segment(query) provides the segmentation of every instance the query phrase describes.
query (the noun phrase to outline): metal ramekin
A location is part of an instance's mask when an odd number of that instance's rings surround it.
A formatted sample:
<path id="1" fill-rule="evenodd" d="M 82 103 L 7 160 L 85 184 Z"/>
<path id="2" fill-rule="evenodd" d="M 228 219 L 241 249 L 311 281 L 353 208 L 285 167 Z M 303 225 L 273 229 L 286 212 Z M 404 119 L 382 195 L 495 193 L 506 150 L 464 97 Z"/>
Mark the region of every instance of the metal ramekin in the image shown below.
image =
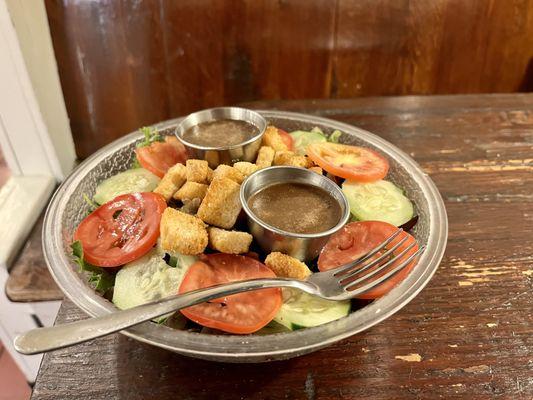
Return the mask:
<path id="1" fill-rule="evenodd" d="M 242 183 L 240 191 L 240 199 L 244 210 L 247 215 L 249 230 L 265 253 L 276 251 L 284 253 L 303 261 L 311 261 L 317 257 L 330 236 L 342 228 L 348 221 L 350 214 L 349 204 L 340 187 L 331 180 L 312 171 L 302 168 L 287 166 L 278 166 L 262 169 L 252 174 Z M 284 231 L 268 224 L 258 218 L 249 207 L 248 202 L 251 196 L 269 186 L 282 183 L 298 183 L 310 185 L 323 189 L 331 195 L 338 203 L 341 208 L 341 217 L 338 223 L 327 231 L 311 234 L 295 233 Z M 300 207 L 304 208 L 306 204 L 301 204 Z"/>
<path id="2" fill-rule="evenodd" d="M 237 107 L 222 107 L 203 110 L 190 114 L 180 122 L 176 128 L 175 133 L 176 137 L 183 143 L 192 158 L 206 160 L 212 169 L 221 164 L 227 164 L 231 165 L 235 162 L 240 161 L 254 162 L 261 144 L 262 137 L 266 129 L 267 123 L 261 114 L 251 110 Z M 209 122 L 224 119 L 228 119 L 248 122 L 256 127 L 259 131 L 255 136 L 248 140 L 241 143 L 229 146 L 213 147 L 200 145 L 189 142 L 182 137 L 185 132 L 190 128 L 204 122 Z"/>
<path id="3" fill-rule="evenodd" d="M 431 180 L 409 156 L 387 141 L 364 130 L 336 121 L 315 116 L 279 111 L 262 110 L 261 114 L 273 125 L 289 131 L 309 130 L 316 126 L 328 134 L 338 129 L 343 132 L 340 140 L 344 143 L 369 147 L 380 152 L 386 156 L 390 164 L 388 179 L 406 191 L 408 197 L 413 201 L 419 220 L 412 233 L 420 244 L 427 246 L 418 263 L 405 280 L 384 296 L 338 320 L 320 326 L 283 333 L 264 335 L 226 335 L 206 334 L 174 329 L 153 323 L 145 323 L 120 332 L 134 339 L 188 356 L 210 360 L 239 363 L 248 362 L 261 362 L 285 359 L 312 352 L 367 329 L 389 317 L 403 307 L 421 291 L 436 271 L 443 256 L 446 244 L 448 225 L 443 201 Z M 116 307 L 92 289 L 76 264 L 72 261 L 70 245 L 75 228 L 88 213 L 90 206 L 83 201 L 83 193 L 92 196 L 99 182 L 108 177 L 129 168 L 133 158 L 135 145 L 143 139 L 138 131 L 112 142 L 81 163 L 66 179 L 54 195 L 47 210 L 43 227 L 43 247 L 45 260 L 52 275 L 66 297 L 91 316 L 105 315 L 116 311 Z M 157 124 L 155 128 L 163 134 L 173 134 L 181 119 L 174 119 Z M 139 348 L 143 353 L 149 350 Z"/>

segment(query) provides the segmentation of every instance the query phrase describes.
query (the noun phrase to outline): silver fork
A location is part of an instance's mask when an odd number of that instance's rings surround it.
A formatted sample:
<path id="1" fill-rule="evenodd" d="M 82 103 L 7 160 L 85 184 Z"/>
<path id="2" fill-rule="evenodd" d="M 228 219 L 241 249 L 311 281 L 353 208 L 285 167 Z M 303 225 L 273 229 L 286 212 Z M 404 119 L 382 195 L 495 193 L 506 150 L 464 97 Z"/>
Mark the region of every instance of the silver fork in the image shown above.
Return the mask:
<path id="1" fill-rule="evenodd" d="M 312 274 L 307 280 L 303 281 L 287 278 L 265 278 L 242 281 L 219 285 L 165 298 L 151 303 L 97 317 L 57 326 L 34 329 L 17 336 L 14 341 L 15 349 L 22 354 L 36 354 L 70 346 L 113 333 L 190 306 L 241 292 L 277 287 L 296 288 L 313 295 L 330 300 L 346 300 L 370 290 L 395 275 L 408 265 L 424 250 L 423 246 L 389 270 L 385 270 L 403 257 L 415 246 L 414 242 L 394 256 L 393 252 L 407 240 L 407 235 L 389 248 L 385 249 L 403 230 L 399 229 L 381 244 L 363 256 L 349 263 L 327 271 Z M 382 254 L 376 254 L 385 248 Z M 379 274 L 386 271 L 383 275 Z"/>

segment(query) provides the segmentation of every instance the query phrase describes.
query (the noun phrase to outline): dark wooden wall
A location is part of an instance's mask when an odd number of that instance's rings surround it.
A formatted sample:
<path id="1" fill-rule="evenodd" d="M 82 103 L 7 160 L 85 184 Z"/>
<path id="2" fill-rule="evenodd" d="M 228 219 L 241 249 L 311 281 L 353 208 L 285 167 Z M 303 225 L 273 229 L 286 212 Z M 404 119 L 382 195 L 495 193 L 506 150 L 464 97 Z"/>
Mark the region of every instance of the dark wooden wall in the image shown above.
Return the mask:
<path id="1" fill-rule="evenodd" d="M 341 98 L 373 95 L 431 94 L 533 91 L 533 0 L 186 0 L 90 1 L 62 0 L 45 0 L 62 84 L 78 155 L 84 158 L 103 145 L 138 127 L 203 108 L 259 99 Z"/>

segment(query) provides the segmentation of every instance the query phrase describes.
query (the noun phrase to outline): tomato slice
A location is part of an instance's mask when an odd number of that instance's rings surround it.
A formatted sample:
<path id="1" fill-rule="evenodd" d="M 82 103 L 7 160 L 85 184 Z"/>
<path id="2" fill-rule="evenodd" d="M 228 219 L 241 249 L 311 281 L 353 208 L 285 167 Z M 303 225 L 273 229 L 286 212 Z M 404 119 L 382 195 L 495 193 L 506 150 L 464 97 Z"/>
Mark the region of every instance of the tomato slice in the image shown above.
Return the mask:
<path id="1" fill-rule="evenodd" d="M 397 227 L 388 223 L 379 221 L 364 221 L 362 222 L 355 222 L 347 224 L 343 229 L 331 237 L 319 256 L 318 263 L 319 270 L 324 271 L 340 266 L 356 259 L 366 254 L 388 238 L 399 229 Z M 386 294 L 402 281 L 403 281 L 416 264 L 416 259 L 398 273 L 375 288 L 356 297 L 363 299 L 376 299 Z M 393 253 L 395 255 L 399 254 L 411 244 L 416 241 L 411 235 L 406 232 L 402 232 L 381 252 L 376 257 L 383 253 L 387 249 L 392 247 L 403 238 L 407 237 L 406 241 L 396 249 Z M 418 244 L 414 244 L 416 245 L 396 262 L 391 265 L 384 273 L 396 266 L 418 250 Z"/>
<path id="2" fill-rule="evenodd" d="M 277 128 L 278 132 L 279 133 L 281 138 L 287 147 L 289 151 L 294 151 L 294 140 L 292 136 L 287 132 L 279 128 Z"/>
<path id="3" fill-rule="evenodd" d="M 135 150 L 137 158 L 142 167 L 148 170 L 159 177 L 163 177 L 169 168 L 178 163 L 184 163 L 188 158 L 187 152 L 183 144 L 174 136 L 167 136 L 164 142 L 154 142 L 149 146 L 138 148 Z"/>
<path id="4" fill-rule="evenodd" d="M 255 332 L 269 323 L 274 317 L 280 308 L 282 301 L 280 289 L 274 288 L 240 293 L 197 305 L 180 310 L 186 317 L 201 325 L 231 333 L 246 334 Z M 205 256 L 190 267 L 179 289 L 179 293 L 182 293 L 219 284 L 256 278 L 272 278 L 276 275 L 264 264 L 250 257 L 218 253 Z"/>
<path id="5" fill-rule="evenodd" d="M 368 148 L 325 142 L 311 143 L 307 148 L 307 155 L 324 170 L 336 176 L 358 182 L 373 182 L 384 178 L 387 174 L 389 167 L 387 159 L 380 154 Z"/>
<path id="6" fill-rule="evenodd" d="M 102 267 L 116 267 L 132 261 L 139 258 L 148 252 L 155 244 L 159 236 L 159 230 L 161 215 L 166 207 L 166 203 L 162 196 L 156 193 L 146 192 L 120 195 L 96 209 L 81 222 L 74 234 L 74 241 L 81 241 L 85 260 L 94 265 Z"/>

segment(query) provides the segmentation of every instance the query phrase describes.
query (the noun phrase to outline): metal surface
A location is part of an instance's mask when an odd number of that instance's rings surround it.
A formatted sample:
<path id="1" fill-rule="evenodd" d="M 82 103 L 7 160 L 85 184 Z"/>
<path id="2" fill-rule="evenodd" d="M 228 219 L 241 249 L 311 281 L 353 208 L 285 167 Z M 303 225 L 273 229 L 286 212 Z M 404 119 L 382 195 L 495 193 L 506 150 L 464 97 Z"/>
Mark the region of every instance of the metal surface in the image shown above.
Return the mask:
<path id="1" fill-rule="evenodd" d="M 254 290 L 280 287 L 298 289 L 327 300 L 348 300 L 375 288 L 410 264 L 415 257 L 422 252 L 422 248 L 407 257 L 407 253 L 414 244 L 392 257 L 387 256 L 406 240 L 406 236 L 377 259 L 369 260 L 401 233 L 400 229 L 389 238 L 365 255 L 347 264 L 322 272 L 312 274 L 304 281 L 288 278 L 261 278 L 222 284 L 172 296 L 125 310 L 121 310 L 114 313 L 56 326 L 33 329 L 17 336 L 14 342 L 15 349 L 21 354 L 35 354 L 59 349 L 92 340 L 154 319 L 184 308 L 235 294 Z M 392 268 L 395 262 L 399 263 Z"/>
<path id="2" fill-rule="evenodd" d="M 418 294 L 429 281 L 437 269 L 445 250 L 448 224 L 444 204 L 434 184 L 412 159 L 396 147 L 375 135 L 347 124 L 323 118 L 301 114 L 278 111 L 259 111 L 270 123 L 288 131 L 313 129 L 316 125 L 328 135 L 336 129 L 344 132 L 340 139 L 342 143 L 367 146 L 380 152 L 388 158 L 391 167 L 387 178 L 405 190 L 407 196 L 413 201 L 419 220 L 412 233 L 426 249 L 416 266 L 405 280 L 385 296 L 339 320 L 317 327 L 264 336 L 210 335 L 177 330 L 152 323 L 145 323 L 121 332 L 135 339 L 193 357 L 228 362 L 259 362 L 290 358 L 317 350 L 342 339 L 367 329 L 385 319 L 400 309 Z M 134 144 L 143 138 L 136 132 L 122 138 L 103 148 L 82 163 L 65 181 L 56 192 L 47 210 L 43 228 L 43 246 L 45 259 L 52 275 L 67 297 L 91 316 L 102 315 L 116 311 L 114 305 L 94 292 L 88 285 L 86 277 L 79 273 L 76 265 L 71 260 L 69 247 L 74 229 L 88 212 L 89 207 L 83 200 L 83 193 L 92 195 L 98 183 L 110 176 L 126 169 L 132 164 Z M 180 119 L 159 123 L 155 128 L 172 135 Z"/>
<path id="3" fill-rule="evenodd" d="M 266 121 L 261 114 L 251 110 L 237 107 L 219 107 L 200 111 L 189 115 L 182 120 L 177 126 L 175 132 L 176 137 L 182 142 L 188 151 L 192 158 L 206 160 L 211 168 L 215 168 L 218 164 L 232 164 L 238 161 L 244 161 L 253 162 L 261 145 L 261 141 L 267 125 Z M 204 122 L 209 122 L 223 119 L 227 119 L 243 121 L 247 122 L 253 125 L 258 129 L 258 133 L 248 140 L 238 144 L 227 146 L 212 147 L 199 145 L 188 141 L 183 138 L 183 134 L 190 128 Z"/>
<path id="4" fill-rule="evenodd" d="M 329 179 L 312 171 L 301 168 L 286 166 L 277 166 L 259 170 L 248 177 L 241 186 L 240 197 L 243 209 L 247 215 L 248 225 L 251 233 L 264 251 L 268 253 L 275 251 L 283 252 L 303 261 L 310 261 L 316 258 L 330 236 L 342 228 L 347 222 L 350 216 L 350 210 L 348 202 L 339 186 Z M 258 218 L 248 206 L 248 201 L 254 194 L 268 186 L 286 182 L 306 184 L 321 188 L 330 194 L 340 206 L 342 215 L 338 223 L 328 231 L 312 234 L 300 234 L 284 231 L 268 224 Z"/>

